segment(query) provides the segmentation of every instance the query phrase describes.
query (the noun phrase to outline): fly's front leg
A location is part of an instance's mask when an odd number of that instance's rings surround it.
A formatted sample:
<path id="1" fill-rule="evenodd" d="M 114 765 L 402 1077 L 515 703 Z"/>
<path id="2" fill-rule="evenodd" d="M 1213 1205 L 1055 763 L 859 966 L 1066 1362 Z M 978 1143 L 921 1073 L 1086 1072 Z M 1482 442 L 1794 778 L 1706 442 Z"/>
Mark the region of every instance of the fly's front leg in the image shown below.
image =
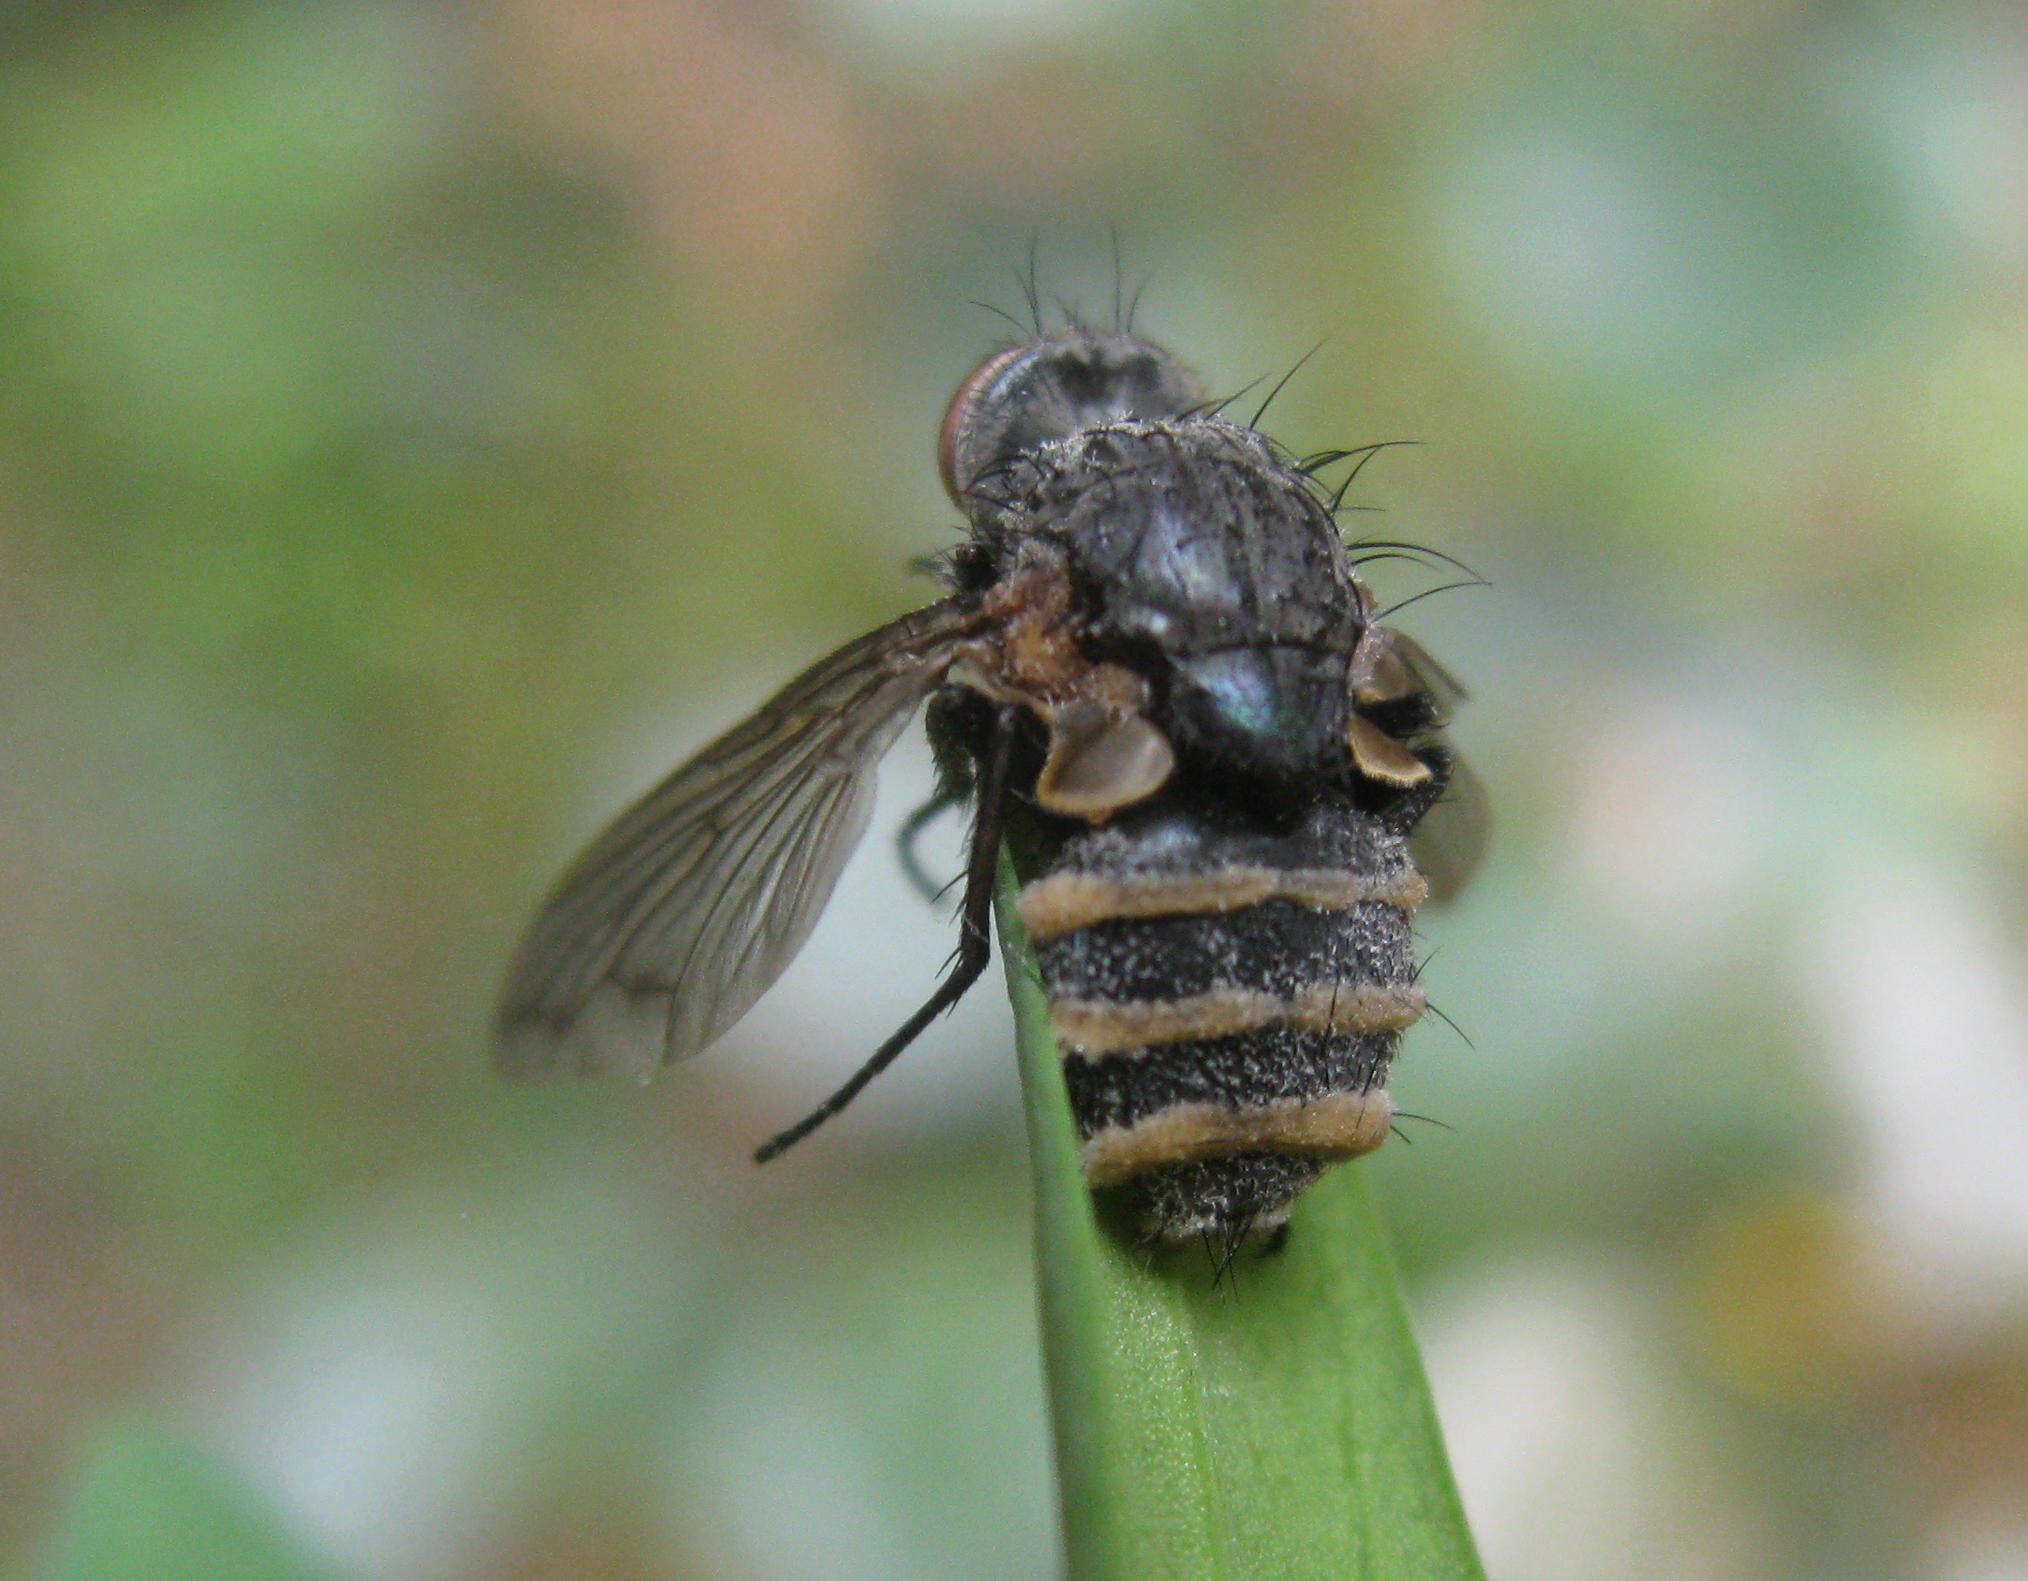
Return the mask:
<path id="1" fill-rule="evenodd" d="M 998 709 L 977 785 L 977 812 L 971 841 L 957 955 L 947 976 L 928 1000 L 844 1084 L 810 1114 L 760 1147 L 754 1155 L 757 1163 L 766 1163 L 796 1144 L 845 1107 L 939 1015 L 955 1005 L 983 973 L 989 961 L 991 905 L 1017 715 L 1011 706 Z"/>

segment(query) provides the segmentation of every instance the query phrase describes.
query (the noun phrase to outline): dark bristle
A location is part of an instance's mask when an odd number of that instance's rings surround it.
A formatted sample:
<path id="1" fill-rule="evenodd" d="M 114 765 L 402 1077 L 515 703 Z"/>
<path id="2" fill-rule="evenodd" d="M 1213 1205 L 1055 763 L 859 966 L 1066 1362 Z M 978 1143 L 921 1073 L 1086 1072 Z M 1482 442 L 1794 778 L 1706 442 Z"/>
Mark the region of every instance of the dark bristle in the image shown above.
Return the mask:
<path id="1" fill-rule="evenodd" d="M 1452 591 L 1473 587 L 1484 587 L 1490 585 L 1482 578 L 1474 577 L 1440 585 L 1415 594 L 1401 600 L 1378 612 L 1374 619 L 1384 621 L 1391 618 L 1401 610 L 1423 599 Z"/>
<path id="2" fill-rule="evenodd" d="M 1397 552 L 1418 558 L 1432 560 L 1449 566 L 1466 576 L 1490 586 L 1486 578 L 1475 568 L 1457 557 L 1427 546 L 1400 540 L 1371 539 L 1364 538 L 1346 543 L 1347 551 L 1356 555 L 1368 550 Z"/>
<path id="3" fill-rule="evenodd" d="M 1424 1008 L 1426 1012 L 1440 1020 L 1455 1033 L 1468 1049 L 1477 1052 L 1476 1046 L 1455 1020 L 1433 1003 L 1425 1000 Z"/>
<path id="4" fill-rule="evenodd" d="M 1320 341 L 1309 349 L 1277 382 L 1260 404 L 1247 426 L 1251 428 L 1256 428 L 1276 398 L 1302 368 L 1322 347 L 1324 342 Z"/>
<path id="5" fill-rule="evenodd" d="M 1015 316 L 997 305 L 976 299 L 967 299 L 967 305 L 975 307 L 999 317 L 1009 324 L 1017 333 L 1025 338 L 1027 334 L 1027 327 Z"/>

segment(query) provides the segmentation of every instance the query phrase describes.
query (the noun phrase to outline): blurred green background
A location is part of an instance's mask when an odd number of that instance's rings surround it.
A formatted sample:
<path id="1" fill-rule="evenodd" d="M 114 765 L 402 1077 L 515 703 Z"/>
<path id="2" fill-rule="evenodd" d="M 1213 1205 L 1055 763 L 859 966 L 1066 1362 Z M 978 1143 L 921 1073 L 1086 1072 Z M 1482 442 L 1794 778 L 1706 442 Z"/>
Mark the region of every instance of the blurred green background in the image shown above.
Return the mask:
<path id="1" fill-rule="evenodd" d="M 2028 1571 L 2028 23 L 2005 5 L 1098 3 L 936 0 L 227 4 L 15 0 L 0 11 L 0 1568 L 0 1573 L 668 1577 L 1046 1576 L 1057 1566 L 1008 1014 L 987 988 L 822 1135 L 764 1173 L 746 1150 L 824 1093 L 928 990 L 951 926 L 902 887 L 886 834 L 929 781 L 919 743 L 889 764 L 879 822 L 805 960 L 722 1046 L 647 1092 L 506 1090 L 484 1071 L 483 1023 L 514 934 L 560 863 L 621 801 L 820 652 L 929 595 L 908 564 L 954 538 L 929 453 L 947 394 L 1001 333 L 1033 240 L 1049 296 L 1109 312 L 1115 228 L 1146 327 L 1227 389 L 1283 371 L 1321 338 L 1267 425 L 1297 451 L 1401 438 L 1359 481 L 1375 529 L 1465 557 L 1496 585 L 1424 601 L 1403 618 L 1474 690 L 1458 736 L 1493 790 L 1497 848 L 1466 902 L 1427 923 L 1434 997 L 1471 1043 L 1432 1020 L 1409 1038 L 1395 1095 L 1441 1122 L 1373 1159 L 1488 1566 L 1501 1577 L 2005 1577 Z M 1384 598 L 1427 585 L 1411 567 L 1377 567 Z"/>

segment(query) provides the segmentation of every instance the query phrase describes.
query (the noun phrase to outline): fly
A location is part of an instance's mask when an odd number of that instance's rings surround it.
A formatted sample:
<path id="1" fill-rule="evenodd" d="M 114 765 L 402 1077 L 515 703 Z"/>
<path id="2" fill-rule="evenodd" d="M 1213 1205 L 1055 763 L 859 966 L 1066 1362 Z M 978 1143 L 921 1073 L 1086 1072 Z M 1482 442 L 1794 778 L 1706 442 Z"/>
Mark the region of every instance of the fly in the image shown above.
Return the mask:
<path id="1" fill-rule="evenodd" d="M 834 1115 L 979 978 L 987 963 L 994 865 L 1004 842 L 1021 880 L 1018 908 L 1036 949 L 1089 1183 L 1118 1197 L 1139 1235 L 1158 1242 L 1279 1235 L 1295 1199 L 1326 1165 L 1379 1146 L 1395 1117 L 1385 1083 L 1399 1036 L 1426 1008 L 1411 947 L 1411 919 L 1432 888 L 1454 888 L 1476 862 L 1481 838 L 1445 728 L 1462 690 L 1414 641 L 1385 625 L 1358 567 L 1407 545 L 1346 546 L 1318 471 L 1359 451 L 1298 461 L 1210 399 L 1199 378 L 1159 345 L 1075 325 L 998 351 L 961 385 L 941 426 L 939 471 L 969 530 L 943 567 L 946 595 L 825 657 L 649 792 L 582 854 L 540 910 L 513 964 L 498 1020 L 498 1063 L 512 1073 L 646 1076 L 705 1047 L 743 1015 L 805 942 L 867 822 L 877 762 L 923 703 L 945 804 L 974 805 L 955 962 L 933 994 L 832 1097 L 757 1151 L 765 1163 Z M 1437 843 L 1423 818 L 1447 798 L 1467 803 Z"/>

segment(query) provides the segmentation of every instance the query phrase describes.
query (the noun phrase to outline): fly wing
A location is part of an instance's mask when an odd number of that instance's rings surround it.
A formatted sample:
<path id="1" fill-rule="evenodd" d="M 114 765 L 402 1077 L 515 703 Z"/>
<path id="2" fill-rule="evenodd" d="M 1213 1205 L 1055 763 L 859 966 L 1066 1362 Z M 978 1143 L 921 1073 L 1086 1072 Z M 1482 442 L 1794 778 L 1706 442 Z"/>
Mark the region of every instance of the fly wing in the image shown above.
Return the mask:
<path id="1" fill-rule="evenodd" d="M 1446 739 L 1442 744 L 1450 764 L 1443 798 L 1420 819 L 1409 840 L 1412 857 L 1430 886 L 1431 899 L 1440 904 L 1453 900 L 1480 867 L 1490 840 L 1492 819 L 1485 784 Z M 1468 695 L 1461 682 L 1417 641 L 1398 629 L 1388 628 L 1387 639 L 1418 690 L 1427 697 L 1439 728 L 1450 720 Z"/>
<path id="2" fill-rule="evenodd" d="M 664 780 L 606 830 L 573 866 L 540 910 L 514 962 L 498 1016 L 496 1062 L 512 1074 L 650 1076 L 658 1066 L 697 1053 L 740 1017 L 783 970 L 809 935 L 870 815 L 876 765 L 919 703 L 942 681 L 976 620 L 948 600 L 897 620 L 822 660 Z"/>
<path id="3" fill-rule="evenodd" d="M 1409 849 L 1416 866 L 1429 884 L 1431 900 L 1442 905 L 1454 899 L 1480 866 L 1491 838 L 1491 813 L 1484 784 L 1464 759 L 1447 748 L 1450 764 L 1443 797 L 1423 816 L 1409 836 Z"/>
<path id="4" fill-rule="evenodd" d="M 1396 655 L 1401 659 L 1417 687 L 1429 697 L 1439 718 L 1447 722 L 1469 695 L 1465 688 L 1446 667 L 1433 657 L 1418 641 L 1398 629 L 1388 628 L 1385 634 Z"/>

